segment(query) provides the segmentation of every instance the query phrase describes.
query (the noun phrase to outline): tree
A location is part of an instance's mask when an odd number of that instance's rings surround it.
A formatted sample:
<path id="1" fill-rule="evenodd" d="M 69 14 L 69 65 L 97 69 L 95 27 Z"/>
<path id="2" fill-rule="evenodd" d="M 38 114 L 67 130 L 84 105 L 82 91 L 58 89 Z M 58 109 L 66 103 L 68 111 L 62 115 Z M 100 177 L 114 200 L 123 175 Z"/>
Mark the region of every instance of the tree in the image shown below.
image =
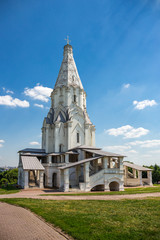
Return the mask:
<path id="1" fill-rule="evenodd" d="M 18 178 L 18 169 L 16 168 L 17 169 L 7 170 L 5 171 L 0 173 L 0 186 L 14 185 L 17 184 Z"/>
<path id="2" fill-rule="evenodd" d="M 152 175 L 152 179 L 153 183 L 158 183 L 160 180 L 160 168 L 156 163 L 153 168 Z"/>

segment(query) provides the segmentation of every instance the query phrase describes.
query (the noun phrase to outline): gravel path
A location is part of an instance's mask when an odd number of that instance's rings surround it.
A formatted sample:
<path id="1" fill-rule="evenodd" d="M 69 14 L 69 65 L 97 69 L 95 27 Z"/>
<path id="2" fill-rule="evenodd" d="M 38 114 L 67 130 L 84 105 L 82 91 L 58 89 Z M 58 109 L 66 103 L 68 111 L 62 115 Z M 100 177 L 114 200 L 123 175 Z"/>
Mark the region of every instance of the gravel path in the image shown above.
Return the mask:
<path id="1" fill-rule="evenodd" d="M 70 238 L 64 236 L 59 233 L 52 227 L 43 221 L 35 215 L 29 211 L 23 208 L 11 205 L 4 203 L 0 203 L 0 240 L 65 240 Z"/>
<path id="2" fill-rule="evenodd" d="M 1 195 L 0 194 L 0 198 L 31 198 L 36 199 L 55 200 L 113 200 L 132 199 L 143 199 L 149 197 L 160 197 L 160 192 L 154 193 L 145 193 L 137 194 L 119 195 L 96 195 L 72 196 L 57 196 L 53 193 L 56 193 L 49 190 L 48 191 L 44 190 L 23 190 L 18 193 L 13 194 Z M 52 196 L 40 196 L 40 194 L 49 194 L 49 193 L 53 194 Z M 56 194 L 58 194 L 57 192 Z"/>

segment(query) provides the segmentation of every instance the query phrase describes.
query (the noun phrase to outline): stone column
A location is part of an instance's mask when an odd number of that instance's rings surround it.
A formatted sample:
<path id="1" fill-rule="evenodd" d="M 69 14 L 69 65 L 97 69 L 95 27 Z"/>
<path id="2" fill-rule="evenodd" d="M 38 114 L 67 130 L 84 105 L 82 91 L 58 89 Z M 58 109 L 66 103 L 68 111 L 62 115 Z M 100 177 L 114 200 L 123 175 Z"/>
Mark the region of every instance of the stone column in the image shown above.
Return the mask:
<path id="1" fill-rule="evenodd" d="M 109 158 L 107 157 L 103 157 L 103 169 L 107 169 L 108 168 L 108 164 Z"/>
<path id="2" fill-rule="evenodd" d="M 119 158 L 120 170 L 123 171 L 123 157 L 121 157 Z M 128 172 L 128 167 L 127 170 Z"/>
<path id="3" fill-rule="evenodd" d="M 149 185 L 152 186 L 153 186 L 152 179 L 152 171 L 147 171 L 147 177 L 149 181 Z"/>
<path id="4" fill-rule="evenodd" d="M 51 164 L 52 162 L 52 156 L 50 154 L 48 157 L 48 163 Z"/>
<path id="5" fill-rule="evenodd" d="M 97 159 L 93 161 L 96 174 L 98 171 L 98 160 L 100 159 Z"/>
<path id="6" fill-rule="evenodd" d="M 128 168 L 129 167 L 125 166 L 125 177 L 127 180 L 128 176 Z"/>
<path id="7" fill-rule="evenodd" d="M 69 190 L 69 169 L 67 168 L 68 169 L 64 169 L 64 192 L 68 192 Z"/>
<path id="8" fill-rule="evenodd" d="M 44 188 L 43 183 L 44 171 L 39 171 L 39 188 Z"/>
<path id="9" fill-rule="evenodd" d="M 109 184 L 107 178 L 107 174 L 108 176 L 107 171 L 108 167 L 109 157 L 103 157 L 102 161 L 103 160 L 104 177 L 104 191 L 109 191 Z"/>
<path id="10" fill-rule="evenodd" d="M 113 162 L 111 157 L 109 161 L 110 161 L 110 168 L 113 168 Z"/>
<path id="11" fill-rule="evenodd" d="M 137 178 L 136 173 L 136 169 L 133 169 L 133 178 L 136 179 Z"/>
<path id="12" fill-rule="evenodd" d="M 142 180 L 142 171 L 138 170 L 138 178 L 140 182 L 141 187 L 143 185 Z"/>
<path id="13" fill-rule="evenodd" d="M 46 173 L 45 171 L 46 177 L 45 181 L 46 179 L 46 182 L 45 183 L 47 187 L 52 187 L 52 180 L 53 172 L 52 172 L 50 167 L 47 166 L 46 169 Z"/>
<path id="14" fill-rule="evenodd" d="M 65 163 L 69 163 L 69 154 L 65 154 Z"/>
<path id="15" fill-rule="evenodd" d="M 80 169 L 80 165 L 77 165 L 75 170 L 76 180 L 76 184 L 79 185 L 79 181 Z"/>
<path id="16" fill-rule="evenodd" d="M 86 162 L 85 164 L 84 162 L 84 177 L 85 187 L 85 191 L 89 191 L 90 190 L 89 187 L 90 178 L 89 177 L 89 166 L 90 162 Z"/>
<path id="17" fill-rule="evenodd" d="M 24 171 L 24 189 L 30 188 L 29 187 L 29 172 L 28 171 Z"/>
<path id="18" fill-rule="evenodd" d="M 60 170 L 60 188 L 63 192 L 64 190 L 64 170 Z"/>

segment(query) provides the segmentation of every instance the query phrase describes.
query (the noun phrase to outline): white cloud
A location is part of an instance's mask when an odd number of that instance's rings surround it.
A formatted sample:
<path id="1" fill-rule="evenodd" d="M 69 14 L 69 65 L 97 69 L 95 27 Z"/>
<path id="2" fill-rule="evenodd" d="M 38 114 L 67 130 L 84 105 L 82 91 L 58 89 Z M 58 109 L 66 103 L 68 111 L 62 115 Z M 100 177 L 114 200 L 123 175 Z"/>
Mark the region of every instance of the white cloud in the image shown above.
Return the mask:
<path id="1" fill-rule="evenodd" d="M 29 107 L 30 105 L 28 101 L 24 100 L 23 101 L 17 98 L 14 98 L 9 95 L 4 95 L 6 96 L 0 96 L 0 105 L 4 105 L 14 107 L 21 107 L 26 108 L 24 107 Z"/>
<path id="2" fill-rule="evenodd" d="M 104 146 L 103 149 L 107 151 L 120 151 L 121 152 L 126 150 L 131 149 L 131 146 L 125 145 L 115 145 L 111 146 Z"/>
<path id="3" fill-rule="evenodd" d="M 160 149 L 156 150 L 149 151 L 149 153 L 156 154 L 160 154 Z"/>
<path id="4" fill-rule="evenodd" d="M 126 89 L 130 87 L 130 86 L 129 82 L 128 84 L 124 84 L 123 87 L 126 88 Z"/>
<path id="5" fill-rule="evenodd" d="M 0 140 L 0 148 L 3 147 L 3 143 L 5 143 L 5 141 L 1 139 Z"/>
<path id="6" fill-rule="evenodd" d="M 44 105 L 40 104 L 35 104 L 33 105 L 40 108 L 44 108 Z"/>
<path id="7" fill-rule="evenodd" d="M 4 92 L 12 94 L 14 94 L 14 92 L 5 88 L 4 86 L 3 88 L 2 88 Z"/>
<path id="8" fill-rule="evenodd" d="M 136 154 L 138 152 L 135 150 L 129 150 L 128 153 L 131 153 Z"/>
<path id="9" fill-rule="evenodd" d="M 156 147 L 160 146 L 160 140 L 159 140 L 153 139 L 155 140 L 151 140 L 139 141 L 130 142 L 129 144 L 133 146 L 136 146 L 137 145 L 143 148 L 147 148 Z"/>
<path id="10" fill-rule="evenodd" d="M 149 106 L 151 107 L 158 104 L 157 103 L 155 100 L 144 100 L 142 101 L 137 102 L 139 101 L 133 101 L 133 105 L 135 105 L 135 109 L 141 110 Z"/>
<path id="11" fill-rule="evenodd" d="M 37 84 L 35 87 L 31 88 L 25 88 L 24 93 L 25 95 L 30 97 L 34 99 L 46 102 L 50 101 L 49 100 L 50 94 L 51 96 L 52 89 L 47 87 L 43 87 L 42 85 Z"/>
<path id="12" fill-rule="evenodd" d="M 10 90 L 6 90 L 6 93 L 14 94 L 14 92 Z"/>
<path id="13" fill-rule="evenodd" d="M 135 128 L 129 125 L 124 125 L 126 126 L 123 126 L 119 128 L 114 128 L 106 130 L 105 129 L 105 133 L 109 134 L 110 135 L 117 136 L 121 135 L 125 137 L 123 138 L 137 138 L 144 135 L 148 134 L 149 130 L 147 129 L 142 128 L 144 127 Z"/>
<path id="14" fill-rule="evenodd" d="M 35 141 L 28 143 L 31 145 L 40 145 L 40 143 Z"/>

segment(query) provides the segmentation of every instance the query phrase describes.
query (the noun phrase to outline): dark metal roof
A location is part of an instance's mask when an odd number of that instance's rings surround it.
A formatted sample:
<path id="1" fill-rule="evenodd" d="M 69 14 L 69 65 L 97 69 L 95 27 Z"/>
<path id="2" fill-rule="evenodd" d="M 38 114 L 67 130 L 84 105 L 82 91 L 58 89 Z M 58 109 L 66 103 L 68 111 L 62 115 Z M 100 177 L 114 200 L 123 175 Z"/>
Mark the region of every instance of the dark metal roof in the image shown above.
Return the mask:
<path id="1" fill-rule="evenodd" d="M 20 152 L 26 152 L 30 153 L 28 152 L 33 153 L 45 153 L 45 149 L 37 149 L 33 148 L 35 149 L 31 148 L 26 148 L 19 151 Z"/>
<path id="2" fill-rule="evenodd" d="M 20 155 L 23 156 L 31 156 L 44 157 L 48 155 L 45 153 L 34 153 L 28 152 L 24 152 Z"/>

